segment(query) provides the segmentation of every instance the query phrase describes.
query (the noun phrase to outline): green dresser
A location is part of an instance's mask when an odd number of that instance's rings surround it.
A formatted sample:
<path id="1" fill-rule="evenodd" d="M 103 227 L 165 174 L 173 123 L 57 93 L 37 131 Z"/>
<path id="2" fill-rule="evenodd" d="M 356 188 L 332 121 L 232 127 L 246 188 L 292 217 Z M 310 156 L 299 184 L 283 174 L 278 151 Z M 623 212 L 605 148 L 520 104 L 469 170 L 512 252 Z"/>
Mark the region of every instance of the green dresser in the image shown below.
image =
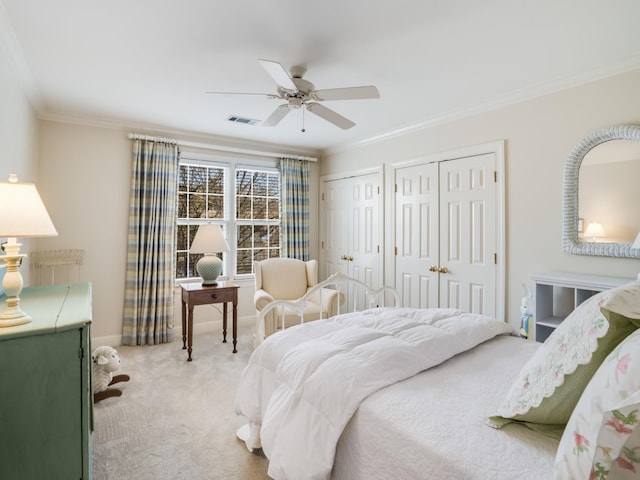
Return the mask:
<path id="1" fill-rule="evenodd" d="M 26 288 L 21 292 L 21 307 L 33 320 L 28 324 L 0 329 L 0 479 L 15 480 L 39 479 L 60 480 L 91 479 L 91 441 L 92 419 L 90 332 L 91 314 L 91 286 L 87 283 L 76 284 Z M 1 307 L 4 311 L 5 297 L 0 295 Z"/>

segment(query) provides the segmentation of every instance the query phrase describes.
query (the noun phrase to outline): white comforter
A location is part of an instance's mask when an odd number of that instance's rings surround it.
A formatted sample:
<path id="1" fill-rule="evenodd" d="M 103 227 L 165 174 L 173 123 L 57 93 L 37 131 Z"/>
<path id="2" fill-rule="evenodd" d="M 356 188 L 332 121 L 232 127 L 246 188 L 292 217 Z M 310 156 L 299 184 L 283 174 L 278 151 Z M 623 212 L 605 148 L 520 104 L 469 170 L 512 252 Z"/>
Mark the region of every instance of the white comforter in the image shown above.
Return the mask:
<path id="1" fill-rule="evenodd" d="M 379 308 L 345 315 L 297 326 L 271 336 L 256 349 L 242 374 L 236 400 L 236 411 L 248 418 L 251 426 L 251 437 L 246 441 L 249 448 L 262 447 L 270 462 L 268 474 L 277 480 L 325 479 L 330 476 L 337 442 L 345 426 L 363 399 L 375 391 L 436 365 L 497 335 L 511 332 L 509 325 L 489 317 L 450 309 Z"/>

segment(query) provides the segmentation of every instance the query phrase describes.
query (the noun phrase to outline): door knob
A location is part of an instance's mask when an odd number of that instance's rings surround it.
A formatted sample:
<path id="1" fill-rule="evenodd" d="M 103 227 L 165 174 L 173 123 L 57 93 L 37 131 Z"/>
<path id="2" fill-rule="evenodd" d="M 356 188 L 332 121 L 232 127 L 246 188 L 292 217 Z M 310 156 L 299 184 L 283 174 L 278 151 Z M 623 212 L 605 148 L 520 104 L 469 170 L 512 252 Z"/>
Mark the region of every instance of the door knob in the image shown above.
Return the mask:
<path id="1" fill-rule="evenodd" d="M 438 267 L 436 265 L 432 265 L 427 269 L 432 272 L 436 272 L 438 271 Z"/>
<path id="2" fill-rule="evenodd" d="M 445 266 L 438 268 L 438 270 L 439 272 L 444 274 L 448 273 L 448 268 Z"/>

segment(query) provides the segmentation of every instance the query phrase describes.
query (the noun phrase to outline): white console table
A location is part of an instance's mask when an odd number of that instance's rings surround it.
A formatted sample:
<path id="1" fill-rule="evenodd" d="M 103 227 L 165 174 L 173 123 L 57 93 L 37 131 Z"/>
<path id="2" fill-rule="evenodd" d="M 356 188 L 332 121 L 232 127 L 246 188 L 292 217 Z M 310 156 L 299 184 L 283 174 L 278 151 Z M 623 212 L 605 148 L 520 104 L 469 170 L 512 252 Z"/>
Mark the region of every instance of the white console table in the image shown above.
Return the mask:
<path id="1" fill-rule="evenodd" d="M 553 331 L 577 306 L 596 293 L 632 282 L 635 279 L 627 278 L 559 272 L 550 272 L 530 276 L 535 284 L 534 302 L 535 340 L 543 343 Z"/>

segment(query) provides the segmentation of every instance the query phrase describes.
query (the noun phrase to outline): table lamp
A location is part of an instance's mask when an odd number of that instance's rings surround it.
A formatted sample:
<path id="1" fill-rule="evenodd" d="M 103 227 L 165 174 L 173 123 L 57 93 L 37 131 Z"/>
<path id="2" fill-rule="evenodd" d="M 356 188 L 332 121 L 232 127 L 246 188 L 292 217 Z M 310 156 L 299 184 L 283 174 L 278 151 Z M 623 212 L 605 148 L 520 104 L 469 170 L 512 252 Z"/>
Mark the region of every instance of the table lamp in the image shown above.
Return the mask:
<path id="1" fill-rule="evenodd" d="M 204 224 L 199 227 L 191 246 L 190 253 L 201 253 L 205 255 L 196 263 L 196 268 L 203 281 L 203 285 L 217 285 L 216 280 L 222 270 L 222 261 L 215 253 L 230 251 L 228 244 L 223 236 L 221 229 L 217 224 Z"/>
<path id="2" fill-rule="evenodd" d="M 602 226 L 600 223 L 593 222 L 589 224 L 584 234 L 585 238 L 592 242 L 597 242 L 599 238 L 607 237 Z"/>
<path id="3" fill-rule="evenodd" d="M 636 249 L 640 249 L 640 234 L 639 232 L 636 238 L 631 247 L 631 248 Z"/>
<path id="4" fill-rule="evenodd" d="M 24 324 L 30 322 L 30 317 L 20 309 L 20 300 L 19 296 L 23 287 L 23 279 L 19 269 L 23 259 L 27 255 L 19 253 L 21 244 L 16 242 L 16 237 L 32 237 L 57 236 L 57 232 L 40 197 L 34 184 L 30 183 L 19 183 L 16 174 L 11 174 L 8 182 L 0 182 L 0 237 L 7 237 L 7 242 L 2 245 L 5 254 L 0 257 L 7 265 L 6 272 L 2 281 L 2 285 L 6 298 L 6 309 L 0 316 L 0 327 L 6 327 Z"/>

